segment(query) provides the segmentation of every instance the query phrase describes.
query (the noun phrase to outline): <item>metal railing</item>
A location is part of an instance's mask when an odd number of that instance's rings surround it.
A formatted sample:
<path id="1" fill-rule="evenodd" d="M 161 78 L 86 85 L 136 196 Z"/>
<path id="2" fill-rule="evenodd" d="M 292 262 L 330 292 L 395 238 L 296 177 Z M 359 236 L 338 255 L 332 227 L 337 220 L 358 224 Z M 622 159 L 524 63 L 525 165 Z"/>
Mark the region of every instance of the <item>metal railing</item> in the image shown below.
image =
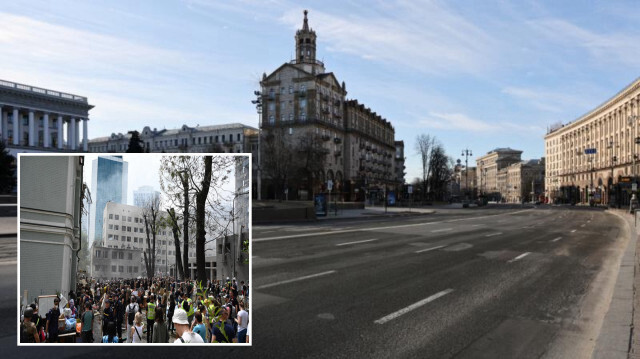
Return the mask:
<path id="1" fill-rule="evenodd" d="M 18 83 L 10 82 L 11 81 L 0 80 L 0 87 L 6 87 L 35 93 L 54 97 L 61 98 L 73 101 L 77 101 L 87 103 L 87 98 L 85 97 L 75 95 L 56 91 L 35 87 Z"/>

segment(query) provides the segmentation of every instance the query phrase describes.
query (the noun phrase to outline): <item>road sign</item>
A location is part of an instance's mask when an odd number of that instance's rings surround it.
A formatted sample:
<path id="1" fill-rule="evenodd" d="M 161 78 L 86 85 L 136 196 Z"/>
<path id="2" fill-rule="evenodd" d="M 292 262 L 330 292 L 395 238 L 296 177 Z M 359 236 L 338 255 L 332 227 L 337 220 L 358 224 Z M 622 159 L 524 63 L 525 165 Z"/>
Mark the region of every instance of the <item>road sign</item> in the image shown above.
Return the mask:
<path id="1" fill-rule="evenodd" d="M 584 152 L 586 154 L 595 154 L 597 153 L 596 148 L 587 148 L 589 149 L 585 149 Z"/>
<path id="2" fill-rule="evenodd" d="M 413 192 L 413 187 L 414 186 L 410 185 L 408 187 L 408 194 L 412 194 Z"/>

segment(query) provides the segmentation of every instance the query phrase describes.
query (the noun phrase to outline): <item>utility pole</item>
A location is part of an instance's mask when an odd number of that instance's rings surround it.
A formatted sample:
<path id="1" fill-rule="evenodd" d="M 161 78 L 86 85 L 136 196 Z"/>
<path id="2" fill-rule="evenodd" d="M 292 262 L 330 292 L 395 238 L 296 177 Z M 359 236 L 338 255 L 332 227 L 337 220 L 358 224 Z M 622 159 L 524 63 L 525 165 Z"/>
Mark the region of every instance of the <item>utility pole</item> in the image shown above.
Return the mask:
<path id="1" fill-rule="evenodd" d="M 262 111 L 262 93 L 259 91 L 254 91 L 254 95 L 256 96 L 256 99 L 251 101 L 256 107 L 257 112 L 259 121 L 258 134 L 258 162 L 257 185 L 257 200 L 260 201 L 261 199 L 261 135 L 262 127 L 261 123 L 262 115 L 261 117 Z"/>

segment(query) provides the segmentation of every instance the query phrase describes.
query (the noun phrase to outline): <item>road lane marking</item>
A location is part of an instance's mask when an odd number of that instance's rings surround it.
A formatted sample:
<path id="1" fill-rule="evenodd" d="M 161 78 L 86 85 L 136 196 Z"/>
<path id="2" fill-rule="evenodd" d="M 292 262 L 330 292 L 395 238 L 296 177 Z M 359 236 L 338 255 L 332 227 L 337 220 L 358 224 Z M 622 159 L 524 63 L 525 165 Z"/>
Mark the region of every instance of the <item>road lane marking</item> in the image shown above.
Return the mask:
<path id="1" fill-rule="evenodd" d="M 452 228 L 446 228 L 444 229 L 432 230 L 431 233 L 442 232 L 446 231 L 450 231 L 454 229 Z"/>
<path id="2" fill-rule="evenodd" d="M 583 224 L 579 227 L 585 227 L 586 224 Z"/>
<path id="3" fill-rule="evenodd" d="M 404 308 L 400 310 L 390 314 L 373 322 L 379 324 L 383 324 L 399 317 L 424 305 L 452 292 L 454 289 L 449 289 L 442 291 L 422 300 Z"/>
<path id="4" fill-rule="evenodd" d="M 499 233 L 496 233 L 485 235 L 485 237 L 490 237 L 500 235 L 503 233 L 501 232 L 497 232 Z"/>
<path id="5" fill-rule="evenodd" d="M 319 273 L 305 276 L 291 279 L 273 283 L 260 286 L 259 286 L 255 289 L 263 289 L 272 287 L 280 285 L 304 280 L 336 273 L 335 269 L 330 271 Z"/>
<path id="6" fill-rule="evenodd" d="M 509 261 L 509 263 L 514 262 L 525 257 L 530 254 L 530 252 L 526 252 Z"/>
<path id="7" fill-rule="evenodd" d="M 552 240 L 551 241 L 551 242 L 555 242 L 561 239 L 563 237 L 558 237 Z"/>
<path id="8" fill-rule="evenodd" d="M 370 242 L 378 240 L 379 239 L 367 239 L 369 240 L 364 240 L 351 242 L 347 242 L 338 244 L 335 245 L 337 246 L 343 246 L 347 245 L 363 243 Z"/>
<path id="9" fill-rule="evenodd" d="M 578 230 L 575 229 L 571 230 L 571 233 L 573 233 L 577 231 Z"/>
<path id="10" fill-rule="evenodd" d="M 430 248 L 419 250 L 414 253 L 419 253 L 435 250 L 440 248 L 447 247 L 444 245 L 440 245 L 442 246 L 438 246 Z"/>
<path id="11" fill-rule="evenodd" d="M 410 224 L 390 226 L 351 229 L 329 232 L 325 231 L 301 234 L 283 236 L 259 238 L 252 238 L 252 242 L 256 242 L 274 240 L 319 236 L 348 233 L 383 230 L 392 229 L 413 227 L 444 223 L 444 221 L 433 221 L 435 222 L 430 222 Z M 531 211 L 531 209 L 507 213 L 503 213 L 499 214 L 464 218 L 449 220 L 448 222 L 466 221 L 471 220 L 495 217 L 497 216 L 510 215 Z"/>

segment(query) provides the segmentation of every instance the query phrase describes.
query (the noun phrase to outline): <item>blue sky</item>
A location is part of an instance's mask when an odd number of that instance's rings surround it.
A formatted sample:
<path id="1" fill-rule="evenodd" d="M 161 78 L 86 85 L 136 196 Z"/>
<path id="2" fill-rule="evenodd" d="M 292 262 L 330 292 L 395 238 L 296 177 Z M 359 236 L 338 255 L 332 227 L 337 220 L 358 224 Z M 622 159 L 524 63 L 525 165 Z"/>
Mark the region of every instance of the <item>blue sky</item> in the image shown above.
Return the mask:
<path id="1" fill-rule="evenodd" d="M 240 122 L 257 127 L 257 116 L 251 100 L 263 72 L 271 72 L 294 55 L 294 31 L 302 25 L 302 9 L 309 9 L 309 24 L 318 33 L 318 58 L 347 85 L 348 97 L 357 99 L 393 123 L 397 138 L 406 141 L 407 182 L 420 175 L 420 168 L 414 144 L 417 133 L 435 134 L 452 158 L 460 158 L 461 149 L 469 147 L 477 157 L 498 146 L 521 149 L 525 159 L 543 156 L 545 127 L 556 122 L 570 122 L 603 102 L 637 78 L 640 68 L 640 12 L 633 1 L 407 1 L 318 1 L 258 0 L 110 1 L 0 1 L 0 52 L 2 59 L 0 78 L 86 96 L 95 107 L 90 113 L 89 138 L 150 126 L 160 128 Z"/>

